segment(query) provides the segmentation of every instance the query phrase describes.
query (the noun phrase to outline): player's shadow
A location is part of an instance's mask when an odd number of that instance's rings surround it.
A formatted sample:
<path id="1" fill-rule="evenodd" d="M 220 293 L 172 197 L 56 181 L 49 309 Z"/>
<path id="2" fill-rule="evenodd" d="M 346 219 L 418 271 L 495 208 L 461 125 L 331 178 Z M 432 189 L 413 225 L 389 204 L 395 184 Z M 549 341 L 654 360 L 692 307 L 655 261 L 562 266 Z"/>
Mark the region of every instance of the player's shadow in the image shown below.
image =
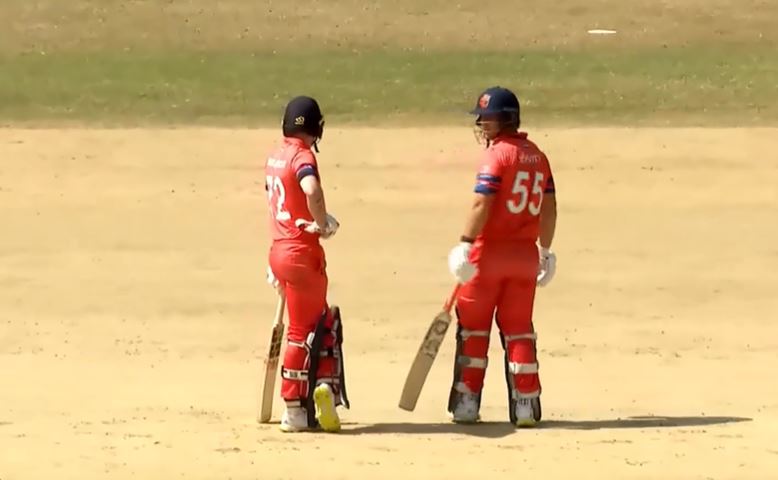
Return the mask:
<path id="1" fill-rule="evenodd" d="M 744 417 L 720 416 L 680 416 L 676 417 L 664 416 L 636 416 L 623 418 L 607 420 L 547 420 L 540 423 L 539 428 L 582 430 L 617 429 L 640 429 L 686 427 L 696 427 L 752 421 L 752 418 Z"/>
<path id="2" fill-rule="evenodd" d="M 752 421 L 752 418 L 742 417 L 718 416 L 683 416 L 679 417 L 659 416 L 640 416 L 615 419 L 593 420 L 543 420 L 536 429 L 596 430 L 605 429 L 641 429 L 685 427 L 696 427 Z M 369 425 L 360 425 L 350 428 L 346 425 L 342 433 L 354 435 L 371 434 L 410 434 L 421 435 L 444 434 L 459 434 L 487 438 L 501 438 L 515 433 L 516 429 L 508 421 L 503 422 L 483 422 L 473 425 L 464 425 L 449 423 L 380 423 Z"/>
<path id="3" fill-rule="evenodd" d="M 443 434 L 457 434 L 488 438 L 501 438 L 509 435 L 516 430 L 509 422 L 493 422 L 489 421 L 471 425 L 448 423 L 379 423 L 368 425 L 360 425 L 350 428 L 347 424 L 341 432 L 342 434 L 351 435 L 376 434 L 403 434 L 420 435 Z"/>

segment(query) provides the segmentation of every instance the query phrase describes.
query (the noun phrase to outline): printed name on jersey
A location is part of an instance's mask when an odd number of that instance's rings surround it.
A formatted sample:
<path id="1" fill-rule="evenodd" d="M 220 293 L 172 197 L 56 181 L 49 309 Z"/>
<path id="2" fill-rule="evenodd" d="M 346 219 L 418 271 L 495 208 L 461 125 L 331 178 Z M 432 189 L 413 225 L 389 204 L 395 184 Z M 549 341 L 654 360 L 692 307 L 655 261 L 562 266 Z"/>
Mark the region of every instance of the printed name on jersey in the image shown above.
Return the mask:
<path id="1" fill-rule="evenodd" d="M 541 162 L 542 158 L 542 156 L 537 154 L 529 154 L 525 155 L 522 155 L 520 159 L 520 163 L 525 164 L 535 164 Z"/>
<path id="2" fill-rule="evenodd" d="M 273 158 L 272 157 L 267 159 L 267 166 L 273 168 L 281 168 L 279 169 L 285 168 L 287 164 L 286 160 L 282 160 Z"/>

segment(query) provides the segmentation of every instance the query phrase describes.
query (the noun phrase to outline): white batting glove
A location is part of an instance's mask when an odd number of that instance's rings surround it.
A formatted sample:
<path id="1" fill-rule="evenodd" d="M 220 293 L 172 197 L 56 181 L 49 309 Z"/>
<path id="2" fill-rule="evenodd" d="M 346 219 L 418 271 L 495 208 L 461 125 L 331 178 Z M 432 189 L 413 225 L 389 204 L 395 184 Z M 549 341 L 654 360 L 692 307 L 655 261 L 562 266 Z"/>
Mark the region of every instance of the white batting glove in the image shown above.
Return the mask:
<path id="1" fill-rule="evenodd" d="M 476 273 L 476 267 L 469 260 L 470 252 L 472 248 L 472 244 L 468 242 L 461 242 L 449 252 L 448 260 L 449 270 L 459 283 L 465 283 L 471 280 Z"/>
<path id="2" fill-rule="evenodd" d="M 556 255 L 549 249 L 540 247 L 540 253 L 539 270 L 537 278 L 537 285 L 543 287 L 549 284 L 555 274 L 556 266 Z"/>
<path id="3" fill-rule="evenodd" d="M 267 267 L 266 279 L 267 283 L 275 289 L 278 293 L 282 293 L 282 288 L 279 281 L 273 272 L 270 266 Z"/>
<path id="4" fill-rule="evenodd" d="M 323 238 L 328 238 L 332 236 L 336 233 L 340 226 L 340 225 L 336 218 L 328 213 L 326 217 L 326 223 L 324 231 L 321 234 Z"/>
<path id="5" fill-rule="evenodd" d="M 302 219 L 298 219 L 295 223 L 297 227 L 302 229 L 309 233 L 316 233 L 325 239 L 332 237 L 337 231 L 340 225 L 333 215 L 327 214 L 326 217 L 326 223 L 323 229 L 314 221 L 313 222 Z"/>

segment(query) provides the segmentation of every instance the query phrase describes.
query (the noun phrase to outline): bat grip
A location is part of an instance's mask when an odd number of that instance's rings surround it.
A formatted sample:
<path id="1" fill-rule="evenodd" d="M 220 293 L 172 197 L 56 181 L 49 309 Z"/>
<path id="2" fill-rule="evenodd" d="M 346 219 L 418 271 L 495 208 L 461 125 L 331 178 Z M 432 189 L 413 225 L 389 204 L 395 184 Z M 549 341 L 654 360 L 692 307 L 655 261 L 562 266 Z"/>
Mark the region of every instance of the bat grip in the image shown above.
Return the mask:
<path id="1" fill-rule="evenodd" d="M 457 299 L 457 296 L 461 287 L 461 284 L 457 283 L 446 302 L 444 305 L 444 311 L 450 312 Z"/>
<path id="2" fill-rule="evenodd" d="M 283 323 L 283 319 L 286 302 L 286 298 L 283 292 L 279 292 L 279 297 L 277 303 L 274 321 L 274 325 L 278 324 Z"/>

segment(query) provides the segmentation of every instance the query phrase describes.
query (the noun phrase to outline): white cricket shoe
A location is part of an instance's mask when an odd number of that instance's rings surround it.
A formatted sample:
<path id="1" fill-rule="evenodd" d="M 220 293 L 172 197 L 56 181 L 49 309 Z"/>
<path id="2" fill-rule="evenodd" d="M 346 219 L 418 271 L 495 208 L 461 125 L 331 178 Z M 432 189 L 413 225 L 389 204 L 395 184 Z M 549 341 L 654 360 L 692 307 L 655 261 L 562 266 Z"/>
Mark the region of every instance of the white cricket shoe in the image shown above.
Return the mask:
<path id="1" fill-rule="evenodd" d="M 515 405 L 515 425 L 520 428 L 529 428 L 534 427 L 538 423 L 537 419 L 536 408 L 540 407 L 535 405 L 539 403 L 539 399 L 520 398 Z"/>
<path id="2" fill-rule="evenodd" d="M 452 421 L 456 423 L 477 423 L 480 419 L 478 399 L 477 394 L 467 393 L 460 393 L 458 396 L 458 401 L 453 410 L 452 414 Z"/>
<path id="3" fill-rule="evenodd" d="M 316 407 L 316 417 L 322 429 L 326 432 L 334 433 L 340 431 L 341 425 L 335 404 L 334 394 L 329 384 L 323 383 L 315 388 L 313 396 Z"/>
<path id="4" fill-rule="evenodd" d="M 287 407 L 282 416 L 280 427 L 281 431 L 286 433 L 301 432 L 310 430 L 307 421 L 307 415 L 305 409 L 301 407 Z"/>

